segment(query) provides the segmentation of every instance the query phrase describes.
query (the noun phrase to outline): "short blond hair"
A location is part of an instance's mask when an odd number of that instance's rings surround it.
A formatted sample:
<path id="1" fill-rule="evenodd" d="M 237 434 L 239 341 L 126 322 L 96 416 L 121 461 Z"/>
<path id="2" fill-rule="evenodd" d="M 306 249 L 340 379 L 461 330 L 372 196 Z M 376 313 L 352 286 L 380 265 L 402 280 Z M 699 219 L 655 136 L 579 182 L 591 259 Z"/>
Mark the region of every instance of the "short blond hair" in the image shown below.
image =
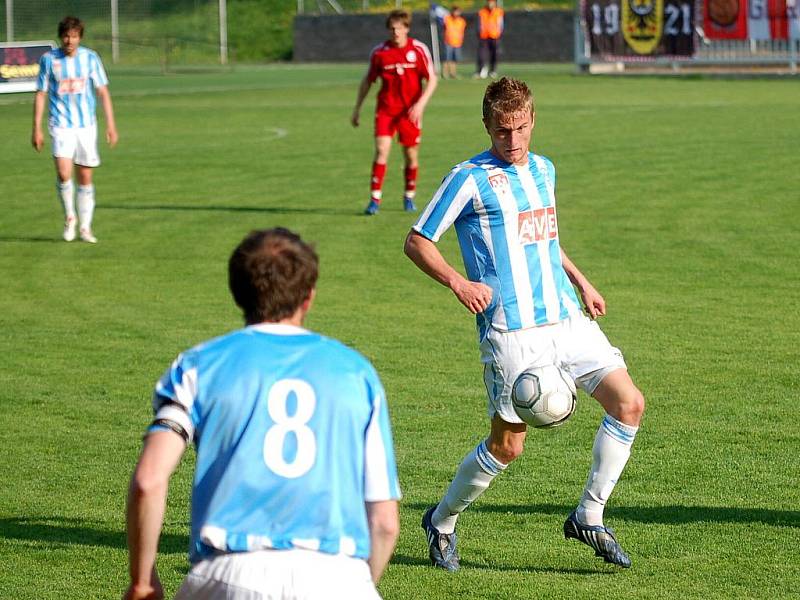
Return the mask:
<path id="1" fill-rule="evenodd" d="M 493 116 L 504 115 L 510 115 L 529 110 L 532 116 L 535 112 L 532 92 L 523 81 L 507 77 L 503 77 L 487 85 L 483 101 L 482 109 L 484 121 L 488 122 Z"/>

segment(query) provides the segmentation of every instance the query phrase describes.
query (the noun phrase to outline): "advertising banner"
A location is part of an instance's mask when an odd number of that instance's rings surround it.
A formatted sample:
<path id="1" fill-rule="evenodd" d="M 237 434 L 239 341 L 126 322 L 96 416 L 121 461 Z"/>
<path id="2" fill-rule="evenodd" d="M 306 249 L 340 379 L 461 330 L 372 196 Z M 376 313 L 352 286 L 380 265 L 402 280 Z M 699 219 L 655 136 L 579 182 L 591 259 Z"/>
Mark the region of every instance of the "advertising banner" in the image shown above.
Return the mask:
<path id="1" fill-rule="evenodd" d="M 703 24 L 705 36 L 710 39 L 748 39 L 760 41 L 800 39 L 800 0 L 704 0 L 703 7 L 704 17 Z"/>
<path id="2" fill-rule="evenodd" d="M 695 2 L 679 0 L 582 0 L 582 11 L 585 39 L 589 41 L 591 56 L 611 60 L 653 60 L 657 58 L 690 58 L 696 53 L 695 14 Z"/>
<path id="3" fill-rule="evenodd" d="M 51 42 L 12 42 L 8 43 L 0 43 L 0 93 L 35 91 L 36 80 L 39 70 L 39 60 L 41 56 L 56 46 Z"/>
<path id="4" fill-rule="evenodd" d="M 704 17 L 703 26 L 705 35 L 710 39 L 746 39 L 748 35 L 748 0 L 705 0 L 704 5 Z M 764 0 L 753 0 L 758 3 Z"/>

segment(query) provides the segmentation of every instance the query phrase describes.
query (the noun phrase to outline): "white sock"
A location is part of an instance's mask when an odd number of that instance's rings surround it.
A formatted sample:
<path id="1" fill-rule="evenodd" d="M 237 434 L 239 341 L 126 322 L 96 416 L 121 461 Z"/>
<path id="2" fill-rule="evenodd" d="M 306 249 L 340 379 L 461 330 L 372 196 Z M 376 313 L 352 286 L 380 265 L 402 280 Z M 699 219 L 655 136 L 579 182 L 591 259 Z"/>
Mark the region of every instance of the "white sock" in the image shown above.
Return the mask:
<path id="1" fill-rule="evenodd" d="M 603 513 L 605 505 L 617 482 L 630 456 L 631 449 L 638 427 L 627 425 L 606 414 L 597 432 L 593 447 L 593 462 L 583 494 L 577 509 L 578 521 L 586 525 L 603 525 Z"/>
<path id="2" fill-rule="evenodd" d="M 444 497 L 432 514 L 431 521 L 439 532 L 447 534 L 454 533 L 457 517 L 462 512 L 487 489 L 493 479 L 508 467 L 496 459 L 488 450 L 484 440 L 465 457 L 460 466 Z"/>
<path id="3" fill-rule="evenodd" d="M 80 185 L 78 188 L 77 200 L 78 198 L 78 210 L 80 225 L 80 229 L 91 230 L 93 216 L 95 205 L 94 185 L 89 185 Z"/>
<path id="4" fill-rule="evenodd" d="M 72 179 L 62 182 L 57 179 L 56 185 L 58 196 L 64 211 L 65 219 L 68 220 L 75 217 L 74 194 L 74 188 Z"/>

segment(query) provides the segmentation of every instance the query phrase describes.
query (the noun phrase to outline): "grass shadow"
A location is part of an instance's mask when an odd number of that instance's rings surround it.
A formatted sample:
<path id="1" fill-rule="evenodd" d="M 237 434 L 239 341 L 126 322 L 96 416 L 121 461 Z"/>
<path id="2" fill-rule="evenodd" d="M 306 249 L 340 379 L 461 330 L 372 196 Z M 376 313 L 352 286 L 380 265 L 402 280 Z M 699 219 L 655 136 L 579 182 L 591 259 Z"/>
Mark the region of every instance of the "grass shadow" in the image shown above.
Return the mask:
<path id="1" fill-rule="evenodd" d="M 4 539 L 36 542 L 53 545 L 68 545 L 103 546 L 120 549 L 127 549 L 126 532 L 109 530 L 93 524 L 87 519 L 42 516 L 40 517 L 10 517 L 0 519 L 0 538 Z M 167 554 L 176 553 L 186 553 L 188 549 L 188 535 L 162 534 L 159 543 L 159 552 Z"/>
<path id="2" fill-rule="evenodd" d="M 607 574 L 612 575 L 620 571 L 610 565 L 600 565 L 597 569 L 563 568 L 510 565 L 494 562 L 490 565 L 470 561 L 461 559 L 460 563 L 461 567 L 471 570 L 477 570 L 526 573 L 535 574 L 564 574 L 587 575 L 600 575 Z M 429 560 L 418 557 L 399 554 L 394 554 L 390 562 L 395 565 L 412 566 L 422 566 L 428 568 L 433 568 Z"/>
<path id="3" fill-rule="evenodd" d="M 37 237 L 33 236 L 29 237 L 19 236 L 0 236 L 0 243 L 8 242 L 13 243 L 29 243 L 33 242 L 56 243 L 60 242 L 63 243 L 63 239 L 59 236 L 49 237 Z"/>
<path id="4" fill-rule="evenodd" d="M 657 507 L 650 506 L 634 507 L 609 507 L 605 513 L 612 519 L 617 518 L 634 522 L 674 525 L 709 522 L 718 523 L 761 523 L 772 526 L 800 528 L 800 511 L 767 509 L 759 508 L 717 507 L 690 505 L 669 505 Z M 468 510 L 480 513 L 507 513 L 519 515 L 538 514 L 567 516 L 575 505 L 544 503 L 526 505 L 494 504 L 487 504 L 475 505 Z M 424 511 L 433 503 L 406 503 L 405 507 Z"/>
<path id="5" fill-rule="evenodd" d="M 321 214 L 341 216 L 361 215 L 361 212 L 350 209 L 337 209 L 313 207 L 269 207 L 202 205 L 166 204 L 108 204 L 104 203 L 101 208 L 105 210 L 160 211 L 208 211 L 217 212 L 275 214 Z"/>

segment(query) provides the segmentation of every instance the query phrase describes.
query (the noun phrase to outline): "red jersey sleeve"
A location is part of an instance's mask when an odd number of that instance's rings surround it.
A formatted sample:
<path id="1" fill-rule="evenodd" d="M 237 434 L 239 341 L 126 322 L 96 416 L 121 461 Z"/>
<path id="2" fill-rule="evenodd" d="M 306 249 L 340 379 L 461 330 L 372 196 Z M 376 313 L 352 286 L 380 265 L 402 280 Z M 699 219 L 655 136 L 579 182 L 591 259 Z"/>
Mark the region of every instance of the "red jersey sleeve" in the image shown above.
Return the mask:
<path id="1" fill-rule="evenodd" d="M 374 83 L 380 75 L 379 60 L 379 55 L 378 51 L 381 46 L 377 46 L 370 52 L 369 64 L 367 74 L 367 78 L 370 83 Z"/>
<path id="2" fill-rule="evenodd" d="M 432 58 L 430 52 L 425 44 L 415 40 L 415 48 L 419 57 L 418 68 L 420 78 L 426 80 L 430 79 L 430 75 L 432 67 Z"/>

